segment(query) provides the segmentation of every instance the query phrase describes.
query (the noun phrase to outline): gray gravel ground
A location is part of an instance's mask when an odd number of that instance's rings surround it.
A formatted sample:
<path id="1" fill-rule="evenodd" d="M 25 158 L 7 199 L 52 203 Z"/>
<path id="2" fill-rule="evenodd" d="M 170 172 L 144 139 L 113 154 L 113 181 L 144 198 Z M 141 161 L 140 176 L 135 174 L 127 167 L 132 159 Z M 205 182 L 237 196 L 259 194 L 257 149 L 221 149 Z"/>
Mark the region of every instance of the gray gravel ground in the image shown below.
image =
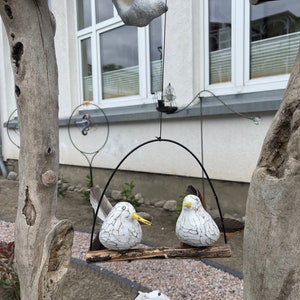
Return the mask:
<path id="1" fill-rule="evenodd" d="M 131 300 L 135 298 L 137 290 L 148 290 L 159 289 L 173 300 L 187 299 L 224 300 L 236 300 L 243 299 L 243 282 L 239 278 L 221 270 L 197 260 L 186 259 L 166 260 L 141 260 L 130 262 L 121 262 L 105 263 L 89 265 L 85 264 L 85 254 L 89 244 L 90 234 L 76 231 L 75 235 L 73 249 L 73 259 L 70 266 L 70 270 L 67 275 L 63 291 L 62 300 L 115 299 Z M 13 230 L 14 224 L 9 222 L 0 221 L 0 240 L 9 241 L 13 240 Z"/>

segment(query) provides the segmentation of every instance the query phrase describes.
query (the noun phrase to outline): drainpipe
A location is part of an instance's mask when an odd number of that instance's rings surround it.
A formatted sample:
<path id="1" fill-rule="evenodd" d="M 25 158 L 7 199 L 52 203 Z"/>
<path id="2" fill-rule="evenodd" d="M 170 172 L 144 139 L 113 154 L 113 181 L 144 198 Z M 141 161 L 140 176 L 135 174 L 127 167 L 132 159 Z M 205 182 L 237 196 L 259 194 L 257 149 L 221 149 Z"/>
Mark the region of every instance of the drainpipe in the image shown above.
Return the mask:
<path id="1" fill-rule="evenodd" d="M 3 177 L 7 177 L 7 172 L 6 167 L 4 163 L 3 158 L 4 157 L 0 156 L 0 167 Z"/>
<path id="2" fill-rule="evenodd" d="M 3 158 L 4 157 L 0 156 L 0 166 L 1 172 L 3 176 L 3 177 L 7 177 L 7 170 L 3 160 Z"/>
<path id="3" fill-rule="evenodd" d="M 0 132 L 0 169 L 3 176 L 3 177 L 7 177 L 7 170 L 3 160 L 2 151 L 2 141 L 1 130 Z"/>

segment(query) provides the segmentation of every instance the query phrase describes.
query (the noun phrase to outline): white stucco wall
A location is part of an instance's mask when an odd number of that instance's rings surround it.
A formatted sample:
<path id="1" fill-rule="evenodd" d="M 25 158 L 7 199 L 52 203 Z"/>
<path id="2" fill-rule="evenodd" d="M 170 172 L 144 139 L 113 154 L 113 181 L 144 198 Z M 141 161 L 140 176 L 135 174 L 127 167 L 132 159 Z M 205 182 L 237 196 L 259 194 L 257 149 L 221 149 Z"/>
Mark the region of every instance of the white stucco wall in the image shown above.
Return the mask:
<path id="1" fill-rule="evenodd" d="M 204 165 L 211 178 L 235 181 L 249 182 L 258 158 L 263 140 L 274 114 L 261 114 L 262 120 L 259 126 L 254 125 L 251 121 L 230 115 L 213 117 L 205 117 L 203 123 L 203 131 Z M 199 49 L 200 35 L 195 34 L 195 4 L 189 1 L 173 0 L 169 5 L 167 20 L 166 74 L 165 84 L 171 83 L 176 90 L 177 100 L 177 105 L 182 106 L 188 103 L 200 89 L 199 78 L 199 53 L 194 51 Z M 57 29 L 55 41 L 59 75 L 59 95 L 60 117 L 69 117 L 73 109 L 79 104 L 78 73 L 74 1 L 68 1 L 52 0 L 52 11 L 56 17 Z M 172 144 L 158 142 L 146 146 L 136 152 L 122 165 L 122 169 L 168 174 L 191 176 L 201 176 L 201 171 L 195 160 L 185 151 L 179 147 Z M 122 158 L 136 146 L 159 135 L 159 120 L 154 121 L 116 123 L 110 124 L 110 134 L 106 146 L 95 158 L 93 166 L 103 168 L 115 168 Z M 164 121 L 162 137 L 172 139 L 183 144 L 201 159 L 200 115 L 199 118 L 181 119 Z M 2 26 L 0 26 L 0 62 L 5 61 L 0 66 L 0 102 L 2 122 L 6 120 L 15 107 L 14 88 L 9 59 L 9 52 Z M 72 145 L 70 141 L 67 128 L 60 128 L 60 162 L 64 164 L 88 166 L 87 161 Z M 18 150 L 9 140 L 5 129 L 1 127 L 3 143 L 3 155 L 5 159 L 18 159 Z M 95 150 L 94 145 L 101 142 L 101 132 L 98 137 L 88 140 L 82 136 L 82 143 L 86 149 Z"/>
<path id="2" fill-rule="evenodd" d="M 178 106 L 189 102 L 198 91 L 194 90 L 193 81 L 193 71 L 194 65 L 193 58 L 193 51 L 192 42 L 194 38 L 193 33 L 193 14 L 191 1 L 172 0 L 168 5 L 169 9 L 166 16 L 166 25 L 167 23 L 165 42 L 166 42 L 165 49 L 165 74 L 164 84 L 166 87 L 169 82 L 173 86 L 176 91 L 176 100 Z"/>
<path id="3" fill-rule="evenodd" d="M 249 120 L 229 117 L 211 118 L 205 118 L 203 125 L 203 146 L 204 166 L 210 177 L 216 179 L 249 182 L 258 159 L 262 143 L 271 121 L 272 115 L 265 114 L 262 118 L 261 124 L 257 126 Z M 122 164 L 121 169 L 185 176 L 201 176 L 202 172 L 194 158 L 186 151 L 179 146 L 165 142 L 156 142 L 146 145 L 135 152 Z M 105 168 L 115 168 L 124 156 L 140 144 L 153 139 L 159 135 L 159 121 L 155 122 L 137 122 L 133 124 L 124 123 L 111 125 L 110 134 L 107 144 L 94 159 L 93 166 Z M 199 119 L 190 120 L 172 121 L 164 122 L 162 138 L 170 139 L 181 143 L 194 153 L 201 162 L 201 135 Z M 65 164 L 89 166 L 85 159 L 70 143 L 67 130 L 63 129 L 60 136 L 61 162 Z M 78 147 L 86 152 L 96 150 L 82 144 Z M 104 135 L 99 132 L 98 139 L 99 146 Z"/>
<path id="4" fill-rule="evenodd" d="M 76 33 L 75 1 L 58 1 L 53 0 L 51 4 L 51 8 L 56 20 L 56 29 L 55 40 L 57 61 L 59 78 L 59 118 L 68 117 L 73 108 L 79 104 L 78 85 L 77 51 L 77 45 L 75 33 Z"/>
<path id="5" fill-rule="evenodd" d="M 9 115 L 16 109 L 15 97 L 14 92 L 14 82 L 10 60 L 10 51 L 7 38 L 6 32 L 1 20 L 0 21 L 0 83 L 0 103 L 1 125 L 8 120 Z M 3 126 L 0 127 L 2 139 L 2 146 L 3 156 L 5 160 L 9 157 L 16 159 L 18 158 L 18 148 L 13 145 L 8 138 L 7 131 Z"/>

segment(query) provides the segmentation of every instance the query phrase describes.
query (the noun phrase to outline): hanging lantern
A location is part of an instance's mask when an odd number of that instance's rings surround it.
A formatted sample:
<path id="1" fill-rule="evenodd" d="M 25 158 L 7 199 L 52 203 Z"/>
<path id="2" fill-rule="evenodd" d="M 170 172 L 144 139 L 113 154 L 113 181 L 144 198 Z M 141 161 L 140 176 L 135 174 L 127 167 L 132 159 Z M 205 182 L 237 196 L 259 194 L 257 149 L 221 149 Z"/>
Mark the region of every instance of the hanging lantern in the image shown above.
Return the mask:
<path id="1" fill-rule="evenodd" d="M 169 83 L 167 87 L 163 90 L 163 92 L 158 91 L 156 92 L 154 97 L 157 104 L 157 108 L 156 106 L 157 111 L 169 114 L 174 113 L 177 109 L 176 103 L 175 101 L 176 97 L 174 88 L 172 87 L 170 83 Z"/>

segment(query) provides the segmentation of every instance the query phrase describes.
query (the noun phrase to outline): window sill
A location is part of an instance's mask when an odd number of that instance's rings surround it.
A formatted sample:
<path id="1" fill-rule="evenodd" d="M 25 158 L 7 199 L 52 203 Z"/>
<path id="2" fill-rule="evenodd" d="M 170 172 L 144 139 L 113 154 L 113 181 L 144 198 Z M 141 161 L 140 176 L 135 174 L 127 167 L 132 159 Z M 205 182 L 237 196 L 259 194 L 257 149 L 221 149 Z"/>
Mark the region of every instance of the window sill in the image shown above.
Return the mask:
<path id="1" fill-rule="evenodd" d="M 271 91 L 232 95 L 220 96 L 221 100 L 233 110 L 240 113 L 276 112 L 284 95 L 284 90 L 277 90 L 275 91 Z M 146 104 L 142 105 L 138 105 L 119 108 L 111 108 L 103 109 L 110 123 L 128 122 L 147 121 L 156 120 L 160 118 L 160 113 L 156 111 L 156 108 L 154 104 Z M 217 99 L 213 97 L 202 97 L 203 101 L 202 112 L 204 116 L 228 115 L 233 113 Z M 165 114 L 162 116 L 166 119 L 188 118 L 200 116 L 200 104 L 198 103 L 189 107 L 181 112 L 172 114 Z M 69 119 L 60 119 L 59 124 L 61 126 L 67 126 Z M 105 118 L 103 116 L 94 119 L 96 123 L 101 123 L 105 122 Z M 81 114 L 85 114 L 83 110 Z M 94 114 L 90 110 L 89 113 Z M 95 116 L 97 116 L 95 109 Z"/>
<path id="2" fill-rule="evenodd" d="M 253 93 L 220 96 L 221 100 L 233 110 L 240 113 L 274 112 L 278 109 L 284 94 L 284 90 L 276 90 L 274 91 L 257 92 Z M 145 104 L 119 108 L 109 108 L 103 109 L 108 119 L 109 123 L 132 122 L 158 120 L 161 114 L 156 109 L 154 104 Z M 202 97 L 203 102 L 202 111 L 203 116 L 208 116 L 229 115 L 233 113 L 217 99 L 214 97 Z M 166 119 L 171 119 L 197 117 L 200 117 L 200 104 L 198 103 L 189 107 L 181 112 L 162 116 Z M 89 110 L 88 112 L 93 115 L 93 122 L 98 123 L 103 123 L 106 121 L 102 113 L 97 117 L 97 110 Z M 59 126 L 62 127 L 68 126 L 69 118 L 61 118 L 59 121 Z M 9 123 L 9 128 L 13 129 L 18 127 L 18 123 L 16 119 Z M 3 127 L 7 127 L 7 122 L 5 122 Z M 80 113 L 84 114 L 85 110 Z"/>

